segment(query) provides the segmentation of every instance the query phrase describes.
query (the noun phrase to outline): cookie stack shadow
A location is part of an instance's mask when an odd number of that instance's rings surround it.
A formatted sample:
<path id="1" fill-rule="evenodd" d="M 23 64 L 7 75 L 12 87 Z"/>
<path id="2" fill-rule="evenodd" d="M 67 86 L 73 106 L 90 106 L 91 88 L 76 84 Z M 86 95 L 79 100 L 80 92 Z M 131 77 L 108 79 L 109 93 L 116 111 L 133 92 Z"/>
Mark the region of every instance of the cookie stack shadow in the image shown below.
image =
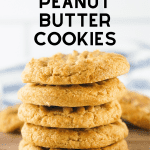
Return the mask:
<path id="1" fill-rule="evenodd" d="M 130 67 L 126 59 L 122 55 L 111 53 L 106 53 L 98 51 L 90 52 L 85 51 L 79 55 L 75 50 L 72 55 L 64 55 L 60 53 L 48 58 L 33 59 L 27 64 L 22 76 L 23 83 L 28 83 L 18 91 L 18 98 L 24 103 L 19 107 L 18 114 L 21 121 L 25 122 L 21 132 L 23 139 L 20 143 L 19 150 L 29 150 L 64 149 L 88 149 L 111 150 L 128 150 L 128 146 L 124 138 L 126 138 L 128 134 L 128 130 L 125 124 L 120 120 L 121 116 L 121 107 L 117 100 L 123 95 L 126 90 L 124 86 L 116 77 L 128 72 Z"/>

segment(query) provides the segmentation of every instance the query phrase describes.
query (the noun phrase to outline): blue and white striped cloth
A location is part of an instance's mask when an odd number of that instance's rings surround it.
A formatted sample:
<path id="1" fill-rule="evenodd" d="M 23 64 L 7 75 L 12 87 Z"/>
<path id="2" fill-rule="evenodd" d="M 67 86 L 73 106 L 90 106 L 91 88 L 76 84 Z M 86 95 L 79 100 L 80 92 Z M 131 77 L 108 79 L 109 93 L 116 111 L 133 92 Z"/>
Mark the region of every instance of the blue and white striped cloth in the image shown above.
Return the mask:
<path id="1" fill-rule="evenodd" d="M 139 50 L 133 51 L 127 51 L 113 50 L 110 52 L 115 52 L 123 55 L 127 58 L 129 62 L 131 67 L 130 72 L 126 75 L 120 76 L 119 78 L 125 85 L 128 89 L 140 92 L 141 93 L 150 97 L 150 45 L 142 44 L 140 44 L 139 47 L 140 47 Z M 13 105 L 20 102 L 17 97 L 17 91 L 26 84 L 24 84 L 21 81 L 21 74 L 25 66 L 25 64 L 22 64 L 10 69 L 2 70 L 0 72 L 0 109 L 3 109 L 8 106 Z"/>

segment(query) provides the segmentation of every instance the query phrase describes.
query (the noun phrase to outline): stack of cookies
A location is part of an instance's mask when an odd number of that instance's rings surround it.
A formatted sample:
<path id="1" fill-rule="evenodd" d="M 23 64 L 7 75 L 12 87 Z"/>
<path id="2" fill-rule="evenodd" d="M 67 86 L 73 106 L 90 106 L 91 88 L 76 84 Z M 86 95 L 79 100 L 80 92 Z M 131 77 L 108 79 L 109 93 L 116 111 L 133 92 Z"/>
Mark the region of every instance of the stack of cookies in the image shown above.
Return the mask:
<path id="1" fill-rule="evenodd" d="M 27 83 L 18 93 L 18 97 L 23 103 L 20 107 L 18 113 L 20 120 L 24 121 L 25 123 L 22 129 L 22 135 L 23 139 L 20 143 L 19 150 L 38 150 L 61 149 L 88 149 L 111 150 L 127 150 L 127 144 L 124 139 L 128 134 L 128 130 L 125 124 L 120 120 L 121 114 L 121 108 L 117 100 L 120 99 L 126 90 L 124 86 L 116 77 L 128 72 L 130 67 L 125 57 L 118 54 L 101 52 L 97 50 L 98 51 L 90 52 L 86 51 L 80 54 L 76 51 L 69 55 L 65 55 L 60 53 L 48 58 L 32 59 L 26 66 L 22 76 L 23 83 Z"/>

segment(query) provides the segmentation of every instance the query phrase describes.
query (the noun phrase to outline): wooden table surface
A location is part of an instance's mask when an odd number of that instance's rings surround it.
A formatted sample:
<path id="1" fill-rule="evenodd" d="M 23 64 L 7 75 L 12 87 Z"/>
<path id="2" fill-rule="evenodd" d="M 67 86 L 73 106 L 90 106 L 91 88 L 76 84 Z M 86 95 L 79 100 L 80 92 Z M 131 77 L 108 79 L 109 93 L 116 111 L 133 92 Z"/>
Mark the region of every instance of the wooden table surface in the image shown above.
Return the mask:
<path id="1" fill-rule="evenodd" d="M 150 150 L 150 131 L 147 131 L 134 126 L 130 124 L 128 124 L 129 131 L 129 135 L 126 139 L 128 143 L 129 150 Z M 21 135 L 17 134 L 8 134 L 0 133 L 0 150 L 18 150 L 18 146 L 19 142 L 21 139 Z"/>

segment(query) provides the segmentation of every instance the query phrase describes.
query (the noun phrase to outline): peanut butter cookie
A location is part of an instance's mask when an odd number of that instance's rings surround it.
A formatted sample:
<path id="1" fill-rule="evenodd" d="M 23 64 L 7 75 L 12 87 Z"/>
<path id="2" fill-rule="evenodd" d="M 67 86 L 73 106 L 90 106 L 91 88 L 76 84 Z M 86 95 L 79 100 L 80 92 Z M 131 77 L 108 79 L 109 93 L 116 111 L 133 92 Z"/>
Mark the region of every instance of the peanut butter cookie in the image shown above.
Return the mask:
<path id="1" fill-rule="evenodd" d="M 114 123 L 98 127 L 89 129 L 68 129 L 50 128 L 39 126 L 37 126 L 30 124 L 25 123 L 22 129 L 22 136 L 24 140 L 30 144 L 43 147 L 50 148 L 60 148 L 77 149 L 81 149 L 98 148 L 105 147 L 109 145 L 113 144 L 122 140 L 128 135 L 128 130 L 125 124 L 120 120 Z"/>
<path id="2" fill-rule="evenodd" d="M 71 85 L 63 86 L 59 85 L 55 86 L 49 85 L 29 84 L 26 85 L 18 91 L 18 98 L 24 103 L 29 103 L 37 105 L 54 106 L 72 107 L 89 106 L 93 106 L 102 104 L 115 100 L 119 99 L 126 90 L 124 85 L 116 78 L 112 78 L 114 79 L 111 79 L 95 83 L 78 85 Z"/>
<path id="3" fill-rule="evenodd" d="M 6 108 L 6 109 L 0 112 L 0 132 L 5 132 L 3 133 L 12 132 L 17 130 L 19 131 L 23 125 L 23 122 L 19 120 L 17 113 L 18 113 L 18 109 L 19 105 L 17 105 L 15 106 Z"/>
<path id="4" fill-rule="evenodd" d="M 125 140 L 121 140 L 123 141 L 120 141 L 114 144 L 110 145 L 106 147 L 94 149 L 82 149 L 85 150 L 128 150 L 127 142 Z M 51 149 L 48 148 L 40 147 L 29 144 L 23 140 L 22 140 L 19 145 L 19 150 L 65 150 L 63 149 L 57 149 L 49 148 Z M 73 149 L 68 149 L 71 150 Z"/>
<path id="5" fill-rule="evenodd" d="M 25 104 L 25 103 L 20 106 L 18 113 L 19 118 L 24 122 L 30 123 L 35 125 L 39 125 L 47 127 L 67 128 L 90 128 L 115 122 L 121 117 L 121 109 L 120 105 L 117 101 L 113 101 L 102 105 L 96 106 L 76 107 L 53 107 L 41 106 L 30 104 Z"/>
<path id="6" fill-rule="evenodd" d="M 39 59 L 35 59 L 33 58 L 26 66 L 22 74 L 22 81 L 25 83 L 38 83 L 43 84 L 58 85 L 75 84 L 92 83 L 119 76 L 128 72 L 130 68 L 129 64 L 124 56 L 120 55 L 120 54 L 101 52 L 98 50 L 92 52 L 84 51 L 84 52 L 80 54 L 76 51 L 75 50 L 72 54 L 66 55 L 60 53 L 56 54 L 51 57 L 44 57 Z"/>
<path id="7" fill-rule="evenodd" d="M 127 91 L 127 92 L 121 100 L 119 101 L 121 105 L 123 113 L 122 114 L 122 118 L 139 127 L 146 129 L 150 129 L 150 98 L 147 97 L 142 95 L 135 92 Z"/>

